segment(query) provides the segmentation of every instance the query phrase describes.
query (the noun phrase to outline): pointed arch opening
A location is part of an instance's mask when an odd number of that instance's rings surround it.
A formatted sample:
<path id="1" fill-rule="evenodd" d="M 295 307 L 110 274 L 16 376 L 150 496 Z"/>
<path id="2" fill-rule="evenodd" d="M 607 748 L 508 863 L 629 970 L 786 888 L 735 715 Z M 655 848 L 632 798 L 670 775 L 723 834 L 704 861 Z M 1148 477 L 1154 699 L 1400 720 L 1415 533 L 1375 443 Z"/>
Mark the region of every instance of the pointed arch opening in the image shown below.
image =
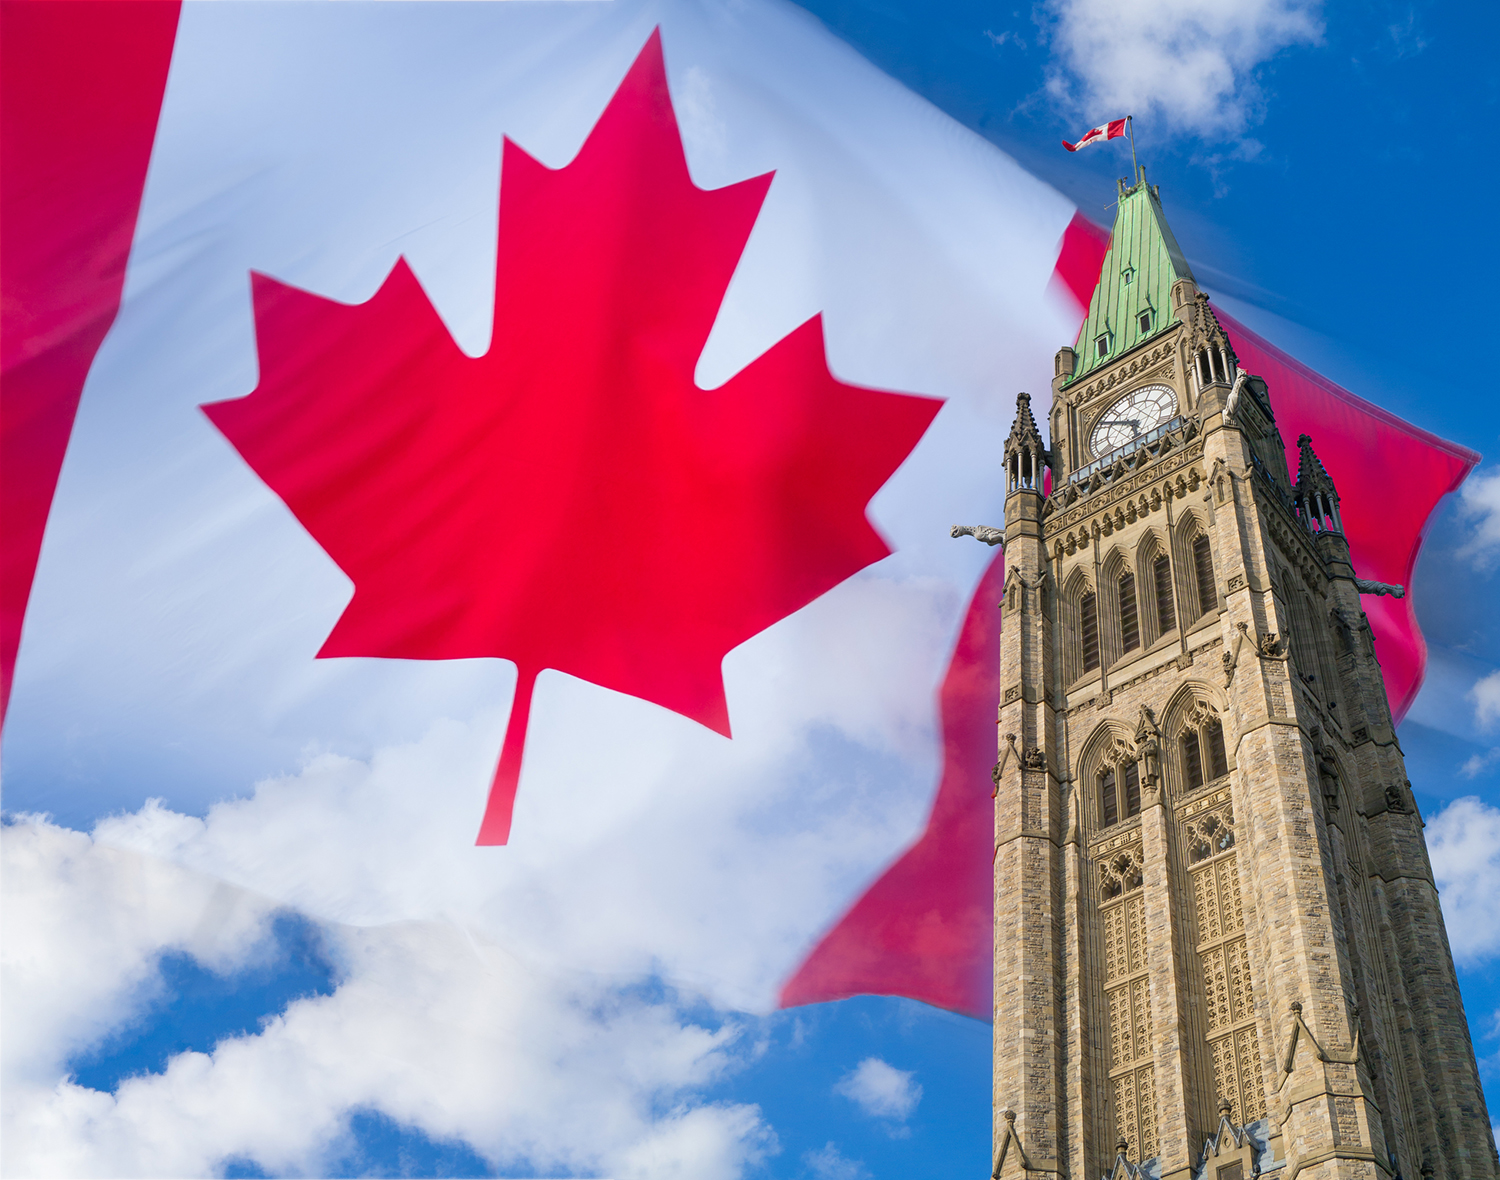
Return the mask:
<path id="1" fill-rule="evenodd" d="M 1075 569 L 1064 585 L 1062 592 L 1063 655 L 1065 676 L 1069 685 L 1100 669 L 1101 660 L 1098 600 L 1093 584 L 1082 569 Z"/>
<path id="2" fill-rule="evenodd" d="M 1080 749 L 1078 768 L 1079 780 L 1085 799 L 1083 814 L 1086 828 L 1093 835 L 1129 821 L 1140 814 L 1142 802 L 1142 774 L 1133 736 L 1124 725 L 1113 721 L 1106 721 L 1099 726 Z"/>
<path id="3" fill-rule="evenodd" d="M 1165 636 L 1172 634 L 1177 629 L 1176 600 L 1173 582 L 1174 576 L 1169 548 L 1162 537 L 1153 530 L 1147 533 L 1137 549 L 1137 583 L 1144 643 L 1148 648 Z"/>
<path id="4" fill-rule="evenodd" d="M 1189 627 L 1208 616 L 1217 614 L 1220 604 L 1212 542 L 1206 521 L 1197 509 L 1189 509 L 1183 512 L 1176 525 L 1173 547 L 1174 589 L 1180 625 Z"/>
<path id="5" fill-rule="evenodd" d="M 1231 753 L 1222 710 L 1223 702 L 1210 693 L 1206 685 L 1191 684 L 1185 686 L 1174 696 L 1163 717 L 1168 787 L 1174 797 L 1185 795 L 1225 779 L 1231 769 Z"/>
<path id="6" fill-rule="evenodd" d="M 1102 590 L 1101 643 L 1103 661 L 1107 667 L 1142 648 L 1141 624 L 1138 586 L 1132 562 L 1125 552 L 1115 548 L 1104 561 L 1100 575 Z"/>

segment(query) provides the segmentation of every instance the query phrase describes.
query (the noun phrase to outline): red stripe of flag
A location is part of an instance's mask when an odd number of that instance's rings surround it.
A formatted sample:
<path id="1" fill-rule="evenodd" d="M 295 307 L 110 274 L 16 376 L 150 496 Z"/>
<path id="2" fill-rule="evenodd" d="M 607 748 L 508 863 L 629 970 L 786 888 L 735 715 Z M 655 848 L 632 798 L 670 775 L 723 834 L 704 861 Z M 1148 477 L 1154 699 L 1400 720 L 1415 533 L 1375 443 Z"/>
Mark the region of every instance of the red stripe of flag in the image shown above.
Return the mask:
<path id="1" fill-rule="evenodd" d="M 5 0 L 0 14 L 0 302 L 0 519 L 5 523 L 0 553 L 0 721 L 8 701 L 22 625 L 50 506 L 87 372 L 119 308 L 126 267 L 167 77 L 179 12 L 176 0 L 121 4 L 99 0 L 75 3 Z"/>

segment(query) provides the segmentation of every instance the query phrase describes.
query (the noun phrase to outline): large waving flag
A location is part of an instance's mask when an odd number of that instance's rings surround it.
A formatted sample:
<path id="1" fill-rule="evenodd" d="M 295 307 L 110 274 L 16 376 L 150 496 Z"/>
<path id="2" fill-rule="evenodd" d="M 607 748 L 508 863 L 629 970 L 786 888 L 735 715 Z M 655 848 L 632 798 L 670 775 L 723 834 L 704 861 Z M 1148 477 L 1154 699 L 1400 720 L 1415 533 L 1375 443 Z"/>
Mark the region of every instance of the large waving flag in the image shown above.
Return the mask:
<path id="1" fill-rule="evenodd" d="M 1018 390 L 1045 391 L 1055 349 L 1075 336 L 1105 243 L 1059 194 L 875 70 L 803 13 L 773 2 L 721 7 L 663 0 L 602 6 L 7 5 L 5 21 L 3 617 L 7 807 L 87 819 L 125 810 L 100 837 L 175 860 L 325 918 L 371 924 L 441 915 L 536 960 L 606 975 L 652 969 L 752 1011 L 873 991 L 988 1016 L 991 926 L 989 768 L 993 760 L 1000 559 L 947 528 L 1002 519 L 1000 452 Z M 1311 433 L 1339 485 L 1359 574 L 1407 583 L 1428 514 L 1475 458 L 1369 407 L 1226 319 L 1243 367 L 1268 379 L 1284 436 Z M 1420 685 L 1423 651 L 1408 599 L 1368 608 L 1398 714 Z M 1403 472 L 1401 512 L 1373 495 L 1387 463 Z"/>

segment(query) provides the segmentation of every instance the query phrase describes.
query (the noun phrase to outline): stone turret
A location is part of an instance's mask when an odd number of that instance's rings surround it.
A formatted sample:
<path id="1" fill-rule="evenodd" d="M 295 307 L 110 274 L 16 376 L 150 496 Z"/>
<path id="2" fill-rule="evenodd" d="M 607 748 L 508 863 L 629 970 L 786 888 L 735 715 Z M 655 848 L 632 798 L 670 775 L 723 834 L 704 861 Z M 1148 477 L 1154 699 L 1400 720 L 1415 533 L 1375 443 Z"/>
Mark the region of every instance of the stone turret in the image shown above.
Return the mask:
<path id="1" fill-rule="evenodd" d="M 1043 470 L 1050 458 L 1030 408 L 1030 394 L 1022 392 L 1018 395 L 1016 420 L 1004 446 L 1008 493 L 1024 489 L 1043 492 Z"/>
<path id="2" fill-rule="evenodd" d="M 1310 435 L 1302 434 L 1298 439 L 1300 454 L 1298 474 L 1294 492 L 1294 500 L 1298 516 L 1311 533 L 1330 531 L 1340 534 L 1344 532 L 1339 512 L 1339 498 L 1333 481 L 1312 448 Z"/>
<path id="3" fill-rule="evenodd" d="M 1068 1115 L 1065 1080 L 1054 1066 L 1061 1034 L 1058 926 L 1059 894 L 1064 878 L 1059 846 L 1064 834 L 1065 804 L 1056 772 L 1056 718 L 1048 685 L 1052 661 L 1051 606 L 1055 601 L 1042 534 L 1043 486 L 1048 456 L 1026 393 L 1019 394 L 1015 423 L 1003 449 L 1007 481 L 1004 539 L 1006 568 L 1000 660 L 1006 672 L 998 724 L 1007 753 L 995 767 L 995 874 L 998 905 L 1005 905 L 1021 938 L 996 946 L 996 1011 L 1006 1015 L 994 1025 L 996 1172 L 1008 1180 L 1056 1172 Z M 1024 1150 L 1004 1153 L 1007 1134 Z M 1011 1115 L 1002 1126 L 998 1114 L 1008 1109 Z"/>

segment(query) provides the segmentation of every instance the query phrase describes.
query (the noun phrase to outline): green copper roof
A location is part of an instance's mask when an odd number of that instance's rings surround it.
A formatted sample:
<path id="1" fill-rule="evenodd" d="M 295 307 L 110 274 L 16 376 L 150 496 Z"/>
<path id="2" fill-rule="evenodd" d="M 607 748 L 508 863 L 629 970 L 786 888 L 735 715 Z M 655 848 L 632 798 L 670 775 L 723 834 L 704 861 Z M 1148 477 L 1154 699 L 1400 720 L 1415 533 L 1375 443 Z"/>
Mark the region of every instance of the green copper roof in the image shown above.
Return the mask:
<path id="1" fill-rule="evenodd" d="M 1157 190 L 1144 182 L 1144 169 L 1136 186 L 1121 192 L 1111 240 L 1076 348 L 1075 381 L 1177 323 L 1170 300 L 1171 285 L 1179 278 L 1194 278 L 1164 216 Z M 1107 352 L 1100 356 L 1097 341 L 1102 336 L 1106 338 Z M 1149 327 L 1141 329 L 1141 314 L 1149 313 Z"/>

